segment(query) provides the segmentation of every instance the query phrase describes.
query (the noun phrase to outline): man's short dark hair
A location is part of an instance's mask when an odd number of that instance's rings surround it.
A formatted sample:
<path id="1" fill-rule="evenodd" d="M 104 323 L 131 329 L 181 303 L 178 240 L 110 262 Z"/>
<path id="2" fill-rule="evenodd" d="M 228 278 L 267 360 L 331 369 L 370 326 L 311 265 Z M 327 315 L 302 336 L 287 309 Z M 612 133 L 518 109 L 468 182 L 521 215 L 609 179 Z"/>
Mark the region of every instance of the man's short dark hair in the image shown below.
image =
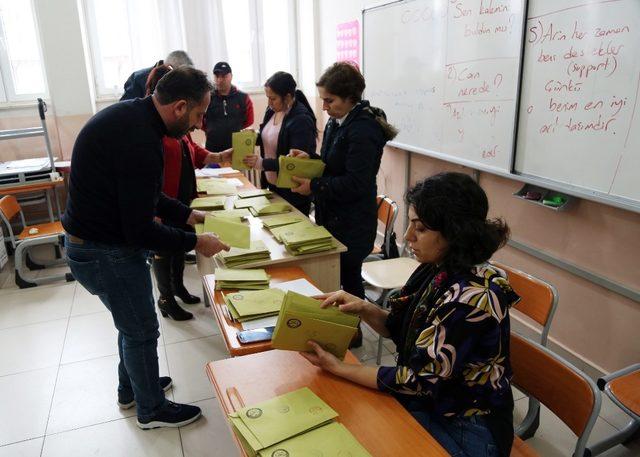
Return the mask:
<path id="1" fill-rule="evenodd" d="M 154 93 L 161 105 L 165 105 L 180 100 L 185 100 L 190 104 L 196 104 L 200 103 L 207 92 L 211 92 L 213 88 L 205 73 L 192 67 L 187 66 L 183 66 L 167 73 L 166 75 L 161 78 L 156 87 Z"/>

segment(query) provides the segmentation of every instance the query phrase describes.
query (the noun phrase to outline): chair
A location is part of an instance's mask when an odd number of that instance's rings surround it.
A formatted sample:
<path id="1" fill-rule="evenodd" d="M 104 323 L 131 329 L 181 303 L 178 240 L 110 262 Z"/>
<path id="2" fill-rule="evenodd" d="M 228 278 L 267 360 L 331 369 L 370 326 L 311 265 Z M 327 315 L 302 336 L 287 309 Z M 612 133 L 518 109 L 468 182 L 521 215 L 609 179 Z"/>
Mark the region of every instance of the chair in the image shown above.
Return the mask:
<path id="1" fill-rule="evenodd" d="M 540 401 L 568 426 L 578 438 L 575 447 L 573 457 L 581 457 L 589 455 L 586 445 L 590 434 L 600 411 L 601 397 L 594 382 L 586 375 L 545 347 L 512 332 L 510 340 L 510 356 L 513 373 L 512 383 Z M 511 455 L 513 457 L 537 455 L 522 439 L 516 436 L 514 442 Z"/>
<path id="2" fill-rule="evenodd" d="M 398 204 L 384 195 L 379 195 L 377 199 L 378 209 L 378 221 L 384 225 L 384 238 L 382 246 L 375 246 L 372 252 L 365 260 L 362 267 L 362 278 L 364 283 L 383 290 L 378 300 L 365 297 L 385 309 L 386 309 L 389 297 L 398 292 L 404 285 L 410 276 L 419 265 L 418 261 L 407 257 L 385 258 L 385 255 L 392 251 L 392 243 L 396 243 L 393 235 L 395 223 L 398 215 Z M 376 361 L 379 366 L 381 362 L 383 341 L 383 337 L 379 335 Z"/>
<path id="3" fill-rule="evenodd" d="M 385 255 L 391 252 L 392 248 L 391 243 L 396 242 L 393 239 L 394 229 L 395 223 L 398 216 L 398 207 L 397 203 L 384 195 L 380 195 L 376 197 L 378 209 L 377 214 L 378 221 L 384 225 L 384 235 L 382 247 L 375 245 L 372 252 L 365 260 L 365 262 L 386 259 Z"/>
<path id="4" fill-rule="evenodd" d="M 56 257 L 61 257 L 59 249 L 63 246 L 63 240 L 64 230 L 60 222 L 53 222 L 26 226 L 24 214 L 16 198 L 12 195 L 8 195 L 0 199 L 0 216 L 8 231 L 15 258 L 15 282 L 21 288 L 34 287 L 38 285 L 62 279 L 73 282 L 74 278 L 71 273 L 65 273 L 33 278 L 29 280 L 25 279 L 26 268 L 33 270 L 66 263 L 66 259 L 62 258 L 40 264 L 33 263 L 28 252 L 33 246 L 51 244 L 56 250 Z M 12 229 L 11 222 L 19 213 L 23 229 L 16 237 Z"/>
<path id="5" fill-rule="evenodd" d="M 493 260 L 489 262 L 496 267 L 506 272 L 511 286 L 521 299 L 513 308 L 532 319 L 542 327 L 540 344 L 546 347 L 550 326 L 558 303 L 558 294 L 555 287 L 541 280 L 521 271 Z M 534 435 L 539 426 L 540 404 L 535 398 L 530 397 L 527 414 L 521 424 L 516 427 L 516 434 L 523 439 L 528 439 Z"/>
<path id="6" fill-rule="evenodd" d="M 626 443 L 639 436 L 640 426 L 640 362 L 612 373 L 597 380 L 598 388 L 602 391 L 619 407 L 630 416 L 630 420 L 623 429 L 600 441 L 589 447 L 592 456 L 597 455 L 614 446 Z"/>

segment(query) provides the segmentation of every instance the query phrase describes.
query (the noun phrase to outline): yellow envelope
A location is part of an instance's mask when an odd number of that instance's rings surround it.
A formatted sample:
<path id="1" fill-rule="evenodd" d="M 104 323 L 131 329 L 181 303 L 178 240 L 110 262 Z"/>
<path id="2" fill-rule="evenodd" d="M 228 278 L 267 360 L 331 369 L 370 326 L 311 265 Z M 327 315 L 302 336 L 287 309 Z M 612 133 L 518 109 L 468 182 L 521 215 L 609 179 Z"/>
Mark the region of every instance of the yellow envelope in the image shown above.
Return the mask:
<path id="1" fill-rule="evenodd" d="M 309 430 L 332 421 L 338 414 L 309 389 L 305 387 L 257 404 L 243 408 L 234 413 L 229 414 L 229 419 L 234 427 L 245 439 L 250 445 L 254 453 L 259 450 L 275 444 Z"/>
<path id="2" fill-rule="evenodd" d="M 241 208 L 260 207 L 265 206 L 270 204 L 269 200 L 264 196 L 259 196 L 257 197 L 236 199 L 234 203 L 234 208 Z"/>
<path id="3" fill-rule="evenodd" d="M 272 339 L 272 347 L 279 349 L 302 351 L 310 351 L 308 341 L 313 340 L 340 359 L 344 358 L 350 342 L 356 332 L 360 320 L 357 316 L 341 312 L 337 307 L 320 308 L 320 301 L 293 292 L 288 290 L 280 311 L 278 321 Z"/>
<path id="4" fill-rule="evenodd" d="M 281 156 L 279 158 L 279 168 L 276 186 L 282 188 L 291 188 L 296 187 L 299 185 L 290 179 L 293 176 L 312 179 L 311 178 L 321 177 L 325 168 L 325 164 L 321 160 L 313 159 L 303 159 L 295 157 Z"/>
<path id="5" fill-rule="evenodd" d="M 246 249 L 250 248 L 250 228 L 248 225 L 241 222 L 236 222 L 229 219 L 207 215 L 205 218 L 204 227 L 205 232 L 215 233 L 221 241 L 231 246 Z"/>
<path id="6" fill-rule="evenodd" d="M 249 168 L 243 162 L 244 157 L 254 154 L 254 150 L 257 136 L 255 131 L 250 130 L 245 130 L 232 133 L 232 146 L 233 150 L 232 161 L 232 167 L 237 170 L 245 170 Z"/>
<path id="7" fill-rule="evenodd" d="M 197 198 L 192 201 L 190 207 L 193 209 L 199 209 L 203 210 L 212 209 L 220 209 L 224 208 L 226 197 L 213 196 L 215 197 L 209 197 Z"/>
<path id="8" fill-rule="evenodd" d="M 371 455 L 355 438 L 344 425 L 334 421 L 303 433 L 264 449 L 260 450 L 257 454 L 261 457 L 284 456 L 339 456 L 362 457 L 371 457 Z"/>

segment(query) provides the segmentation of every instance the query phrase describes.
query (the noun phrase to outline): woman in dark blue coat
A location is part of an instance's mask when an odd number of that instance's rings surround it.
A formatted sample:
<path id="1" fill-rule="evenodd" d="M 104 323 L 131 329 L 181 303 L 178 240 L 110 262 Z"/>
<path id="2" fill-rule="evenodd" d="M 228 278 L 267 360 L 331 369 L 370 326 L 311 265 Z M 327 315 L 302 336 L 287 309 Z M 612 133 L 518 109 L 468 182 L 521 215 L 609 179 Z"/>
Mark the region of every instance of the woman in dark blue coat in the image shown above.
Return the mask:
<path id="1" fill-rule="evenodd" d="M 311 195 L 315 204 L 316 222 L 326 227 L 334 237 L 347 246 L 348 251 L 341 254 L 341 289 L 359 297 L 364 297 L 361 275 L 362 262 L 373 248 L 377 225 L 377 206 L 376 202 L 377 188 L 376 178 L 380 165 L 384 144 L 397 135 L 397 130 L 387 122 L 383 111 L 370 105 L 362 96 L 365 86 L 364 78 L 355 65 L 345 62 L 337 62 L 327 69 L 316 84 L 325 111 L 329 114 L 330 118 L 325 128 L 321 151 L 321 159 L 327 164 L 322 177 L 312 179 L 294 178 L 300 185 L 291 191 L 305 195 Z"/>
<path id="2" fill-rule="evenodd" d="M 293 192 L 289 189 L 276 187 L 277 174 L 279 170 L 278 159 L 281 155 L 288 155 L 292 149 L 303 151 L 313 158 L 318 158 L 316 152 L 317 134 L 316 119 L 312 109 L 307 99 L 302 91 L 296 89 L 296 83 L 293 77 L 289 73 L 278 71 L 265 82 L 265 94 L 268 100 L 268 107 L 260 127 L 257 143 L 260 147 L 260 156 L 252 155 L 245 158 L 243 163 L 252 168 L 262 170 L 261 181 L 267 187 L 278 194 L 303 213 L 308 216 L 310 209 L 310 197 Z"/>

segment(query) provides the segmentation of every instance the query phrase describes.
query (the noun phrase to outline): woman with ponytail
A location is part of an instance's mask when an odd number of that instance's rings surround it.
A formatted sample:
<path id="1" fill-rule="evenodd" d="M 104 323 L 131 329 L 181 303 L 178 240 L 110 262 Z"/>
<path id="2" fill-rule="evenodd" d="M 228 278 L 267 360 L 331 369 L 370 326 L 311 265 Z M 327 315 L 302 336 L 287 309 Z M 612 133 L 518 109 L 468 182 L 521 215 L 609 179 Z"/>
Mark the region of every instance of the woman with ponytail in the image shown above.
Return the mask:
<path id="1" fill-rule="evenodd" d="M 420 264 L 400 292 L 389 300 L 390 311 L 342 291 L 324 295 L 321 307 L 338 306 L 341 311 L 357 314 L 379 334 L 392 339 L 398 350 L 396 366 L 376 367 L 346 364 L 313 342 L 308 343 L 313 352 L 303 354 L 312 364 L 357 383 L 393 394 L 416 419 L 453 456 L 509 456 L 513 438 L 513 401 L 510 380 L 512 375 L 509 354 L 510 323 L 509 308 L 519 300 L 509 284 L 505 272 L 486 262 L 506 243 L 509 233 L 507 225 L 500 219 L 487 220 L 488 200 L 482 188 L 467 175 L 459 173 L 441 173 L 416 184 L 406 195 L 410 220 L 405 239 Z"/>
<path id="2" fill-rule="evenodd" d="M 257 143 L 260 147 L 260 156 L 253 155 L 245 158 L 244 163 L 248 166 L 262 171 L 261 182 L 268 188 L 281 196 L 304 214 L 308 216 L 310 209 L 310 197 L 294 193 L 288 189 L 276 187 L 277 175 L 279 170 L 278 157 L 282 155 L 288 155 L 292 149 L 306 153 L 312 158 L 319 158 L 316 153 L 317 131 L 315 115 L 304 93 L 296 88 L 297 84 L 291 74 L 280 71 L 272 75 L 265 83 L 264 87 L 268 102 L 268 107 L 260 127 Z"/>

